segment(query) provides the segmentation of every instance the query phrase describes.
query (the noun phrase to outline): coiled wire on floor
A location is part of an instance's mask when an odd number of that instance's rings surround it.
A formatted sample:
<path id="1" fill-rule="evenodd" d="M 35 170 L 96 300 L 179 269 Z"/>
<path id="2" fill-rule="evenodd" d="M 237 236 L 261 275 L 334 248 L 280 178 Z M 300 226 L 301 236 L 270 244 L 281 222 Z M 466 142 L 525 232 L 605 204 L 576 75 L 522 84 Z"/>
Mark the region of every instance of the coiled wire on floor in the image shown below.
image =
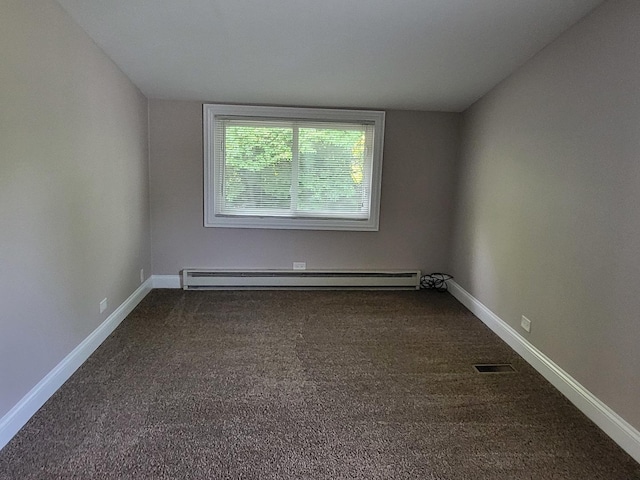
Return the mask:
<path id="1" fill-rule="evenodd" d="M 454 278 L 451 275 L 443 273 L 432 273 L 421 276 L 420 281 L 420 289 L 428 289 L 435 290 L 439 292 L 446 292 L 448 289 L 447 281 Z"/>

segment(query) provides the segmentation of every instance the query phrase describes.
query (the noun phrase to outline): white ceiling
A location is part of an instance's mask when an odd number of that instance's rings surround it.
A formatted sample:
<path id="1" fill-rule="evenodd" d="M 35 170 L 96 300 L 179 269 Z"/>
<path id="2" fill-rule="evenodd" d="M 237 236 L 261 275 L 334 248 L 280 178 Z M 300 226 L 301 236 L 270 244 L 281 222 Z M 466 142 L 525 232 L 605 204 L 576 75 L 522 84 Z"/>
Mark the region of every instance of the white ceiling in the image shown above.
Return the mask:
<path id="1" fill-rule="evenodd" d="M 561 33 L 599 4 L 603 0 L 57 0 L 148 97 L 237 103 L 462 111 Z"/>

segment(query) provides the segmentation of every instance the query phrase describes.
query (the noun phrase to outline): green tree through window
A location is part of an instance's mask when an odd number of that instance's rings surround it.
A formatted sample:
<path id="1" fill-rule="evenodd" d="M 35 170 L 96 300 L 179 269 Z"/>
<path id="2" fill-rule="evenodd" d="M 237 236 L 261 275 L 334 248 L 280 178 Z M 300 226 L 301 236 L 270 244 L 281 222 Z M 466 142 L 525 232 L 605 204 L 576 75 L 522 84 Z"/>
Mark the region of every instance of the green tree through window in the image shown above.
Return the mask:
<path id="1" fill-rule="evenodd" d="M 325 128 L 319 127 L 310 128 L 251 125 L 246 122 L 228 122 L 224 130 L 224 198 L 229 208 L 268 209 L 307 213 L 334 211 L 353 211 L 363 208 L 364 144 L 365 133 L 362 127 Z"/>

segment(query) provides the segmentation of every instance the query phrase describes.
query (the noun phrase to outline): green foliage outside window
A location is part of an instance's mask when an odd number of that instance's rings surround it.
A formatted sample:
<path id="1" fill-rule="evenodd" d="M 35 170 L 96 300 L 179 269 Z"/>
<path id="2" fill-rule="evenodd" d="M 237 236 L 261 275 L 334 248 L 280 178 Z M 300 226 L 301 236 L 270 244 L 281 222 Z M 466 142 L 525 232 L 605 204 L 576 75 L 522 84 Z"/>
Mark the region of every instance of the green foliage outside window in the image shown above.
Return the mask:
<path id="1" fill-rule="evenodd" d="M 294 153 L 294 127 L 231 125 L 225 127 L 224 151 L 225 165 L 225 201 L 230 208 L 246 208 L 295 209 L 299 211 L 337 211 L 359 209 L 362 205 L 363 197 L 364 157 L 365 151 L 364 144 L 365 132 L 361 129 L 341 129 L 301 127 L 297 129 L 297 159 Z M 297 190 L 291 186 L 297 166 Z"/>
<path id="2" fill-rule="evenodd" d="M 272 208 L 289 208 L 290 198 L 292 147 L 293 132 L 291 128 L 259 127 L 230 125 L 225 130 L 224 154 L 225 160 L 225 188 L 224 192 L 225 202 L 232 207 L 252 207 L 261 205 L 247 205 L 248 200 Z"/>

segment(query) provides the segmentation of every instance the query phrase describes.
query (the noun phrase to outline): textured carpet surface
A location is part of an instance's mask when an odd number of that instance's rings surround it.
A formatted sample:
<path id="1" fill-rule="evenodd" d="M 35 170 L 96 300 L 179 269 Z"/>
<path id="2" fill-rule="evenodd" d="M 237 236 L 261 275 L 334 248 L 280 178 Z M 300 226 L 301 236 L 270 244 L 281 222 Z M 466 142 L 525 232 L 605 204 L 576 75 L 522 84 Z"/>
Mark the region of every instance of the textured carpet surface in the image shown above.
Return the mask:
<path id="1" fill-rule="evenodd" d="M 640 467 L 450 295 L 432 292 L 206 291 L 154 290 L 0 453 L 0 479 L 96 478 L 355 479 L 577 479 L 640 480 Z M 475 363 L 513 363 L 517 373 L 480 375 L 472 369 Z"/>

